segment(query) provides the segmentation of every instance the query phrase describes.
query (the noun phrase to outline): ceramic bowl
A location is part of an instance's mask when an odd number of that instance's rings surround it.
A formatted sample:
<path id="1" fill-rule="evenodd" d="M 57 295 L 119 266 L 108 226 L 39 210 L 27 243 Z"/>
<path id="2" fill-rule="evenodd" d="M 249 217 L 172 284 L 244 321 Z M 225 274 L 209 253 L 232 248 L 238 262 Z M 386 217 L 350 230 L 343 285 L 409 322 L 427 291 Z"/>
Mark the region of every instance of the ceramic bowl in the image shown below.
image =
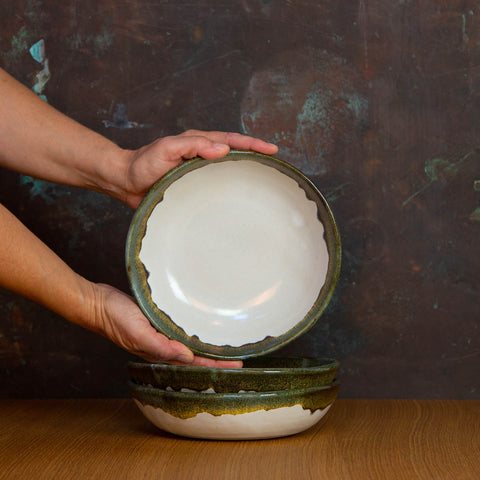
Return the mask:
<path id="1" fill-rule="evenodd" d="M 209 161 L 199 158 L 184 162 L 161 178 L 146 195 L 132 219 L 126 242 L 126 265 L 132 291 L 140 307 L 155 328 L 170 338 L 178 340 L 198 354 L 213 358 L 235 359 L 263 355 L 284 345 L 309 329 L 317 320 L 329 302 L 339 275 L 341 251 L 339 233 L 329 205 L 313 183 L 292 166 L 276 158 L 251 152 L 236 151 L 219 160 Z"/>
<path id="2" fill-rule="evenodd" d="M 258 392 L 310 388 L 330 384 L 335 378 L 340 364 L 335 360 L 323 358 L 291 358 L 259 357 L 244 361 L 244 368 L 234 369 L 226 369 L 190 366 L 178 366 L 166 364 L 157 364 L 132 362 L 128 366 L 130 377 L 135 383 L 154 386 L 163 389 L 171 389 L 175 391 L 181 391 L 186 389 L 200 391 L 211 389 L 218 393 L 236 393 L 240 391 L 253 391 Z"/>
<path id="3" fill-rule="evenodd" d="M 198 393 L 176 392 L 130 383 L 131 395 L 146 418 L 162 430 L 181 436 L 206 439 L 231 440 L 263 439 L 292 435 L 308 429 L 318 422 L 328 411 L 338 393 L 338 384 L 335 382 L 330 385 L 306 389 L 299 389 L 268 392 L 224 394 L 220 393 Z"/>

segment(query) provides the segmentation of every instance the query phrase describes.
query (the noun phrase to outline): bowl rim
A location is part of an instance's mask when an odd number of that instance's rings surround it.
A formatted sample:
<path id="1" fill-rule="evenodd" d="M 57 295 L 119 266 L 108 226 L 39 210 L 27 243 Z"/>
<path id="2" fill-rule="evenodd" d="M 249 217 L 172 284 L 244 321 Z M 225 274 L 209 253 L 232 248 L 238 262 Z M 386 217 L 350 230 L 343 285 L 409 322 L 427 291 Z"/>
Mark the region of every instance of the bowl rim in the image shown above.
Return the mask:
<path id="1" fill-rule="evenodd" d="M 134 390 L 138 390 L 145 393 L 158 394 L 167 397 L 190 400 L 211 398 L 213 400 L 230 399 L 228 400 L 239 399 L 243 399 L 252 400 L 260 398 L 268 398 L 277 397 L 275 398 L 299 397 L 324 391 L 336 389 L 340 388 L 340 383 L 336 378 L 331 384 L 312 387 L 287 389 L 283 390 L 263 391 L 256 392 L 256 391 L 235 392 L 223 393 L 214 392 L 210 393 L 198 391 L 191 392 L 168 390 L 149 385 L 138 384 L 130 380 L 128 384 L 130 391 Z"/>
<path id="2" fill-rule="evenodd" d="M 264 355 L 284 346 L 309 330 L 322 314 L 332 298 L 340 274 L 342 250 L 339 230 L 330 206 L 325 198 L 312 181 L 296 168 L 288 163 L 275 157 L 250 151 L 232 150 L 225 156 L 211 161 L 198 157 L 185 161 L 171 170 L 158 180 L 147 193 L 136 210 L 130 224 L 125 245 L 125 259 L 127 275 L 131 290 L 140 308 L 155 329 L 169 338 L 183 343 L 196 354 L 209 358 L 226 360 L 243 359 Z M 324 235 L 329 254 L 329 260 L 326 279 L 314 303 L 305 316 L 286 332 L 276 337 L 270 336 L 260 341 L 239 346 L 215 345 L 203 342 L 196 336 L 190 336 L 152 301 L 148 281 L 148 273 L 139 258 L 139 254 L 148 219 L 156 205 L 163 200 L 164 193 L 175 181 L 192 171 L 210 164 L 237 160 L 247 160 L 257 162 L 274 168 L 293 179 L 305 193 L 306 197 L 317 205 L 317 217 L 324 227 Z"/>
<path id="3" fill-rule="evenodd" d="M 159 363 L 151 363 L 139 361 L 130 361 L 126 367 L 136 370 L 162 370 L 175 372 L 202 373 L 208 374 L 210 372 L 217 374 L 219 373 L 229 375 L 244 375 L 264 373 L 267 374 L 302 374 L 304 373 L 311 374 L 331 371 L 339 368 L 340 362 L 335 359 L 324 357 L 264 357 L 271 360 L 281 359 L 308 360 L 317 361 L 324 361 L 326 362 L 318 365 L 295 367 L 251 367 L 249 366 L 238 368 L 211 367 L 191 365 L 182 365 L 170 364 L 165 362 Z"/>

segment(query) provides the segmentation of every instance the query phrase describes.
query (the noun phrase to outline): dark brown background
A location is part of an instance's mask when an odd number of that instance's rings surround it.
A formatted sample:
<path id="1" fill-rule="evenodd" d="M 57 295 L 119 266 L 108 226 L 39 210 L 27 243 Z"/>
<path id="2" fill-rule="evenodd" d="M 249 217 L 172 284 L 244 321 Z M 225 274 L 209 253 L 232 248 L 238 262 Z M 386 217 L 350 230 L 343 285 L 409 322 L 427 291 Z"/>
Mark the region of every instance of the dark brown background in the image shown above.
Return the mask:
<path id="1" fill-rule="evenodd" d="M 44 92 L 50 104 L 124 147 L 135 148 L 158 137 L 192 128 L 243 131 L 279 143 L 280 157 L 300 167 L 328 197 L 341 230 L 344 250 L 341 279 L 329 308 L 317 325 L 306 335 L 284 348 L 284 354 L 332 356 L 341 360 L 342 397 L 378 397 L 479 398 L 480 190 L 480 8 L 476 1 L 351 0 L 307 1 L 248 0 L 227 2 L 203 1 L 92 0 L 45 2 L 25 0 L 0 3 L 0 62 L 5 69 L 31 88 L 42 66 L 33 59 L 28 49 L 43 37 L 51 75 Z M 124 396 L 128 355 L 106 340 L 70 324 L 46 310 L 9 292 L 0 290 L 0 397 L 78 396 L 83 397 Z M 3 170 L 0 174 L 0 200 L 75 269 L 91 280 L 110 283 L 128 292 L 122 251 L 132 211 L 117 201 L 98 194 L 42 182 Z"/>

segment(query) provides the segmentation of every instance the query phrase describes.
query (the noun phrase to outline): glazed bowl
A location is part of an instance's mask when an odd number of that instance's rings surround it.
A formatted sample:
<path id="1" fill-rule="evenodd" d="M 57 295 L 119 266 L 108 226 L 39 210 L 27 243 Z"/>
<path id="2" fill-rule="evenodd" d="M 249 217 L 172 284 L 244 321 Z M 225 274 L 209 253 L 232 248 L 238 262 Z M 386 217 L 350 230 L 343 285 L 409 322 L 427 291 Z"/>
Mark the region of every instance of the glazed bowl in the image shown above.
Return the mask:
<path id="1" fill-rule="evenodd" d="M 132 382 L 129 385 L 131 394 L 136 404 L 148 420 L 161 429 L 179 436 L 206 439 L 229 440 L 264 439 L 292 435 L 306 430 L 318 422 L 328 411 L 335 399 L 339 388 L 336 382 L 329 385 L 305 389 L 284 390 L 271 392 L 219 393 L 195 392 L 176 392 L 143 385 L 138 385 Z"/>
<path id="2" fill-rule="evenodd" d="M 279 348 L 310 329 L 329 303 L 339 275 L 341 252 L 339 233 L 329 205 L 315 185 L 293 166 L 276 158 L 251 152 L 235 151 L 223 158 L 211 161 L 198 158 L 184 162 L 161 178 L 146 195 L 132 219 L 126 242 L 126 267 L 132 291 L 142 311 L 156 329 L 168 337 L 180 341 L 197 354 L 212 358 L 239 359 L 263 355 Z"/>
<path id="3" fill-rule="evenodd" d="M 330 384 L 335 378 L 340 364 L 335 360 L 324 358 L 259 357 L 245 360 L 243 368 L 229 369 L 189 366 L 182 366 L 133 362 L 128 365 L 129 374 L 132 381 L 138 384 L 150 385 L 158 388 L 179 391 L 186 390 L 203 391 L 211 389 L 218 393 L 236 393 L 240 391 L 252 391 L 259 392 L 311 388 Z"/>

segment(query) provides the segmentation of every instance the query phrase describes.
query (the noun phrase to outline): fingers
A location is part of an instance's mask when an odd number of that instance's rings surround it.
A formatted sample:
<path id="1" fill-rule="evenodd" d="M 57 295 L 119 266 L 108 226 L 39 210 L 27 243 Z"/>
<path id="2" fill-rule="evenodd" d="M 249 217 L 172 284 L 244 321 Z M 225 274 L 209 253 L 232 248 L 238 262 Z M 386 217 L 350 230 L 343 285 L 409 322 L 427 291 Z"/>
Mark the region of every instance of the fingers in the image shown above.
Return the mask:
<path id="1" fill-rule="evenodd" d="M 216 360 L 194 355 L 187 347 L 179 342 L 170 340 L 156 331 L 154 335 L 149 335 L 149 338 L 139 339 L 142 343 L 142 350 L 134 352 L 146 360 L 153 363 L 164 362 L 179 365 L 186 365 L 219 368 L 241 368 L 244 362 L 240 361 Z"/>
<path id="2" fill-rule="evenodd" d="M 152 328 L 146 335 L 138 336 L 136 343 L 142 348 L 136 348 L 131 352 L 140 356 L 146 360 L 153 363 L 162 362 L 166 362 L 184 364 L 188 365 L 193 363 L 195 359 L 194 354 L 186 346 L 179 342 L 170 340 L 166 337 L 156 331 Z"/>
<path id="3" fill-rule="evenodd" d="M 241 368 L 243 364 L 242 360 L 235 361 L 210 359 L 205 357 L 196 356 L 185 346 L 177 342 L 169 340 L 163 337 L 166 341 L 161 341 L 161 350 L 156 350 L 160 345 L 154 345 L 154 349 L 149 349 L 138 352 L 133 352 L 149 362 L 154 363 L 164 362 L 176 365 L 208 367 L 213 368 L 226 368 L 230 369 L 237 368 Z"/>
<path id="4" fill-rule="evenodd" d="M 164 362 L 180 365 L 186 365 L 221 368 L 241 368 L 244 362 L 240 361 L 217 360 L 196 356 L 183 344 L 177 341 L 171 340 L 158 332 L 153 327 L 146 329 L 145 335 L 139 335 L 136 340 L 141 345 L 141 349 L 137 349 L 133 352 L 151 363 Z"/>
<path id="5" fill-rule="evenodd" d="M 276 145 L 264 141 L 260 139 L 238 133 L 230 132 L 225 132 L 215 131 L 207 132 L 195 130 L 188 130 L 179 136 L 192 137 L 203 137 L 208 139 L 213 142 L 226 145 L 233 149 L 257 151 L 257 152 L 271 155 L 277 153 L 278 149 Z"/>
<path id="6" fill-rule="evenodd" d="M 240 360 L 236 361 L 220 360 L 209 359 L 204 357 L 195 356 L 193 361 L 191 365 L 207 367 L 226 368 L 240 368 L 243 366 L 243 362 Z"/>
<path id="7" fill-rule="evenodd" d="M 273 154 L 278 151 L 278 147 L 274 145 L 259 139 L 236 133 L 226 132 L 205 132 L 193 130 L 188 131 L 176 136 L 165 137 L 159 140 L 156 147 L 162 151 L 163 156 L 155 158 L 162 161 L 162 169 L 165 169 L 165 165 L 175 166 L 183 160 L 193 158 L 198 156 L 210 160 L 222 157 L 228 154 L 231 148 L 242 150 L 251 150 L 266 154 Z"/>
<path id="8" fill-rule="evenodd" d="M 178 162 L 183 159 L 190 159 L 199 156 L 209 160 L 224 156 L 230 151 L 230 146 L 224 143 L 220 143 L 201 135 L 182 135 L 172 137 L 166 137 L 162 139 L 162 145 L 165 157 L 170 162 Z"/>

